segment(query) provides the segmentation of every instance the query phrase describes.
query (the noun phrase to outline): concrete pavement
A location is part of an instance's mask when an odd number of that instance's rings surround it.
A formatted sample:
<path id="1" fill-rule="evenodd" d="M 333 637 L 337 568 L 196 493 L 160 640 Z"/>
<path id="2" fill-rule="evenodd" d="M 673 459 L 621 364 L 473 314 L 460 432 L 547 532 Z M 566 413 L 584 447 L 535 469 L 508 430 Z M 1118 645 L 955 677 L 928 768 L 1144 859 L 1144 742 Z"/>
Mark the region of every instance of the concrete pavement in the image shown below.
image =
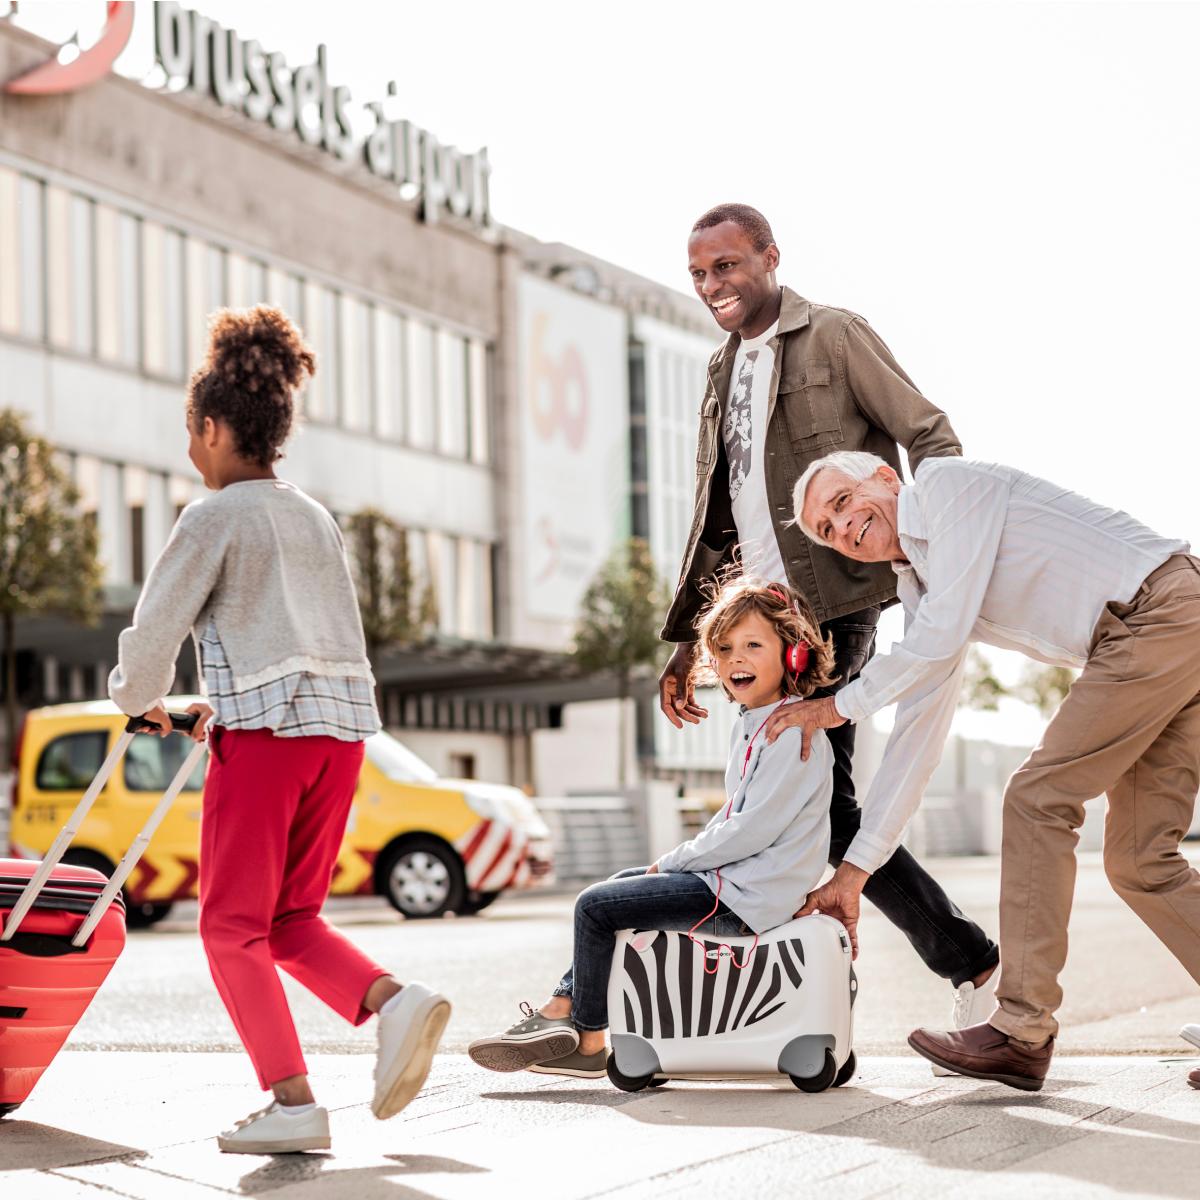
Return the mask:
<path id="1" fill-rule="evenodd" d="M 429 1086 L 403 1114 L 381 1125 L 368 1112 L 373 1029 L 351 1029 L 288 982 L 318 1096 L 332 1110 L 333 1153 L 280 1159 L 220 1155 L 212 1136 L 264 1102 L 211 985 L 188 907 L 163 928 L 131 935 L 129 947 L 73 1037 L 25 1106 L 0 1125 L 0 1200 L 210 1197 L 222 1194 L 365 1200 L 521 1200 L 759 1193 L 789 1197 L 831 1188 L 843 1196 L 1193 1197 L 1200 1194 L 1200 1093 L 1185 1087 L 1188 1047 L 1175 1036 L 1182 1022 L 1200 1019 L 1196 986 L 1107 888 L 1097 859 L 1084 856 L 1072 926 L 1061 1049 L 1046 1089 L 1036 1096 L 961 1079 L 935 1079 L 903 1043 L 912 1025 L 944 1023 L 950 989 L 919 967 L 904 939 L 873 913 L 864 915 L 855 1029 L 861 1069 L 847 1088 L 806 1096 L 786 1082 L 685 1083 L 627 1096 L 604 1081 L 568 1081 L 527 1074 L 495 1075 L 476 1068 L 462 1052 L 469 1039 L 508 1023 L 520 998 L 541 999 L 570 952 L 570 896 L 502 900 L 479 919 L 401 924 L 379 903 L 332 904 L 329 914 L 365 948 L 406 978 L 424 978 L 446 989 L 456 1009 Z M 958 904 L 995 930 L 996 862 L 972 859 L 929 864 Z"/>
<path id="2" fill-rule="evenodd" d="M 330 1200 L 591 1200 L 604 1196 L 808 1195 L 832 1188 L 840 1200 L 937 1195 L 983 1197 L 1195 1197 L 1200 1179 L 1200 1094 L 1183 1086 L 1184 1065 L 1150 1058 L 1063 1057 L 1045 1091 L 1035 1096 L 961 1079 L 935 1080 L 916 1058 L 868 1058 L 847 1087 L 812 1097 L 785 1083 L 683 1083 L 629 1095 L 602 1081 L 552 1080 L 528 1073 L 490 1075 L 457 1054 L 441 1058 L 425 1091 L 400 1116 L 385 1124 L 374 1120 L 365 1101 L 371 1059 L 361 1055 L 322 1055 L 313 1060 L 314 1080 L 330 1110 L 335 1149 L 329 1154 L 269 1158 L 219 1154 L 212 1139 L 214 1129 L 255 1103 L 238 1055 L 65 1052 L 26 1106 L 0 1126 L 0 1194 L 13 1200 L 105 1200 L 112 1197 L 165 1200 L 233 1195 Z"/>

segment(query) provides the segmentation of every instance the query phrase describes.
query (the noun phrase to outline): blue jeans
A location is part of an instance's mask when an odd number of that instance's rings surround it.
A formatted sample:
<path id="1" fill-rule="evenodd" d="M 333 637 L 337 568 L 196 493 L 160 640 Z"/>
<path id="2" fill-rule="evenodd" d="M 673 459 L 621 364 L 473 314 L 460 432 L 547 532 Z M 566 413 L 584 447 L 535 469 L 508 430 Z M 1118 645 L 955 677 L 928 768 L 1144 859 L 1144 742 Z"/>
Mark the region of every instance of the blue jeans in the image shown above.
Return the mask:
<path id="1" fill-rule="evenodd" d="M 692 873 L 646 874 L 647 867 L 627 869 L 582 891 L 575 905 L 573 962 L 552 994 L 572 998 L 572 1021 L 580 1030 L 595 1031 L 607 1028 L 607 991 L 617 932 L 623 929 L 689 930 L 714 908 L 714 896 L 702 878 Z M 700 926 L 700 931 L 719 936 L 740 936 L 753 932 L 721 901 L 713 917 Z"/>

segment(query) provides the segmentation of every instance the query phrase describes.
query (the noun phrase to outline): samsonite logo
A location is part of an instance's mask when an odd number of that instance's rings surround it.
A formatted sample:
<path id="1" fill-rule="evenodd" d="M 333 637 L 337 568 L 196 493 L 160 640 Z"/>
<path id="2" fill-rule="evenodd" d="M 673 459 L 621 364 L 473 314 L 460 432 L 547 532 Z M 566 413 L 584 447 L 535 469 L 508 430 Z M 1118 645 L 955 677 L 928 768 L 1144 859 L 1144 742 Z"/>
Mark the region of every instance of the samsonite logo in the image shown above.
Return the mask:
<path id="1" fill-rule="evenodd" d="M 708 960 L 716 961 L 722 958 L 727 958 L 732 957 L 732 952 L 729 946 L 721 946 L 707 950 L 704 957 Z"/>
<path id="2" fill-rule="evenodd" d="M 78 48 L 77 36 L 60 47 L 53 57 L 5 83 L 2 90 L 10 94 L 45 95 L 75 91 L 98 81 L 106 76 L 130 39 L 134 18 L 134 3 L 130 0 L 111 0 L 107 5 L 107 17 L 98 39 L 91 47 L 68 58 L 67 53 Z"/>

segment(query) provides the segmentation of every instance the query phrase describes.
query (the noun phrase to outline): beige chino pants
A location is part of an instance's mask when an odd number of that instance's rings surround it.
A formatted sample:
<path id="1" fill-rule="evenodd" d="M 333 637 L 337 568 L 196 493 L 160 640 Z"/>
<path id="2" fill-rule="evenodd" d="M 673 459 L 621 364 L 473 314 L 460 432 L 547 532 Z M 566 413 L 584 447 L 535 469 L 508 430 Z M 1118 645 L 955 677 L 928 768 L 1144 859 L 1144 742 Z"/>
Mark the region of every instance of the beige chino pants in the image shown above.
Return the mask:
<path id="1" fill-rule="evenodd" d="M 991 1025 L 1015 1038 L 1039 1043 L 1059 1029 L 1053 1015 L 1063 999 L 1058 979 L 1066 958 L 1068 925 L 1076 873 L 1075 849 L 1086 800 L 1104 793 L 1109 797 L 1104 839 L 1105 871 L 1115 890 L 1200 983 L 1200 876 L 1178 850 L 1190 824 L 1200 784 L 1200 559 L 1176 554 L 1147 577 L 1129 604 L 1108 604 L 1097 624 L 1085 668 L 1046 729 L 1042 741 L 1009 781 L 1004 797 L 1000 917 L 1001 972 Z"/>

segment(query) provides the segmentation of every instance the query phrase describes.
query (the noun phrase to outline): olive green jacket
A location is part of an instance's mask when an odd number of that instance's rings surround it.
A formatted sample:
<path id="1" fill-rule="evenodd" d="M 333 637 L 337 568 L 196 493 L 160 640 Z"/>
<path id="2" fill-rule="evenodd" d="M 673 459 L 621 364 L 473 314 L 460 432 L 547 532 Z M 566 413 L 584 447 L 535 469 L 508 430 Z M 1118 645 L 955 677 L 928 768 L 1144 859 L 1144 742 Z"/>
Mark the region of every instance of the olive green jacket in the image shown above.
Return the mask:
<path id="1" fill-rule="evenodd" d="M 791 521 L 793 486 L 810 463 L 835 450 L 865 450 L 879 455 L 900 472 L 898 444 L 906 447 L 912 470 L 927 456 L 961 456 L 961 445 L 945 414 L 919 392 L 866 320 L 846 310 L 813 304 L 784 287 L 778 330 L 771 342 L 775 357 L 767 410 L 767 431 L 763 460 L 776 537 L 791 585 L 809 598 L 821 622 L 895 600 L 895 575 L 889 563 L 861 564 L 809 541 Z M 735 332 L 711 357 L 700 417 L 694 512 L 676 593 L 660 636 L 675 643 L 694 639 L 694 622 L 708 599 L 704 588 L 722 568 L 735 561 L 737 538 L 729 492 L 728 467 L 721 430 L 739 337 Z"/>

